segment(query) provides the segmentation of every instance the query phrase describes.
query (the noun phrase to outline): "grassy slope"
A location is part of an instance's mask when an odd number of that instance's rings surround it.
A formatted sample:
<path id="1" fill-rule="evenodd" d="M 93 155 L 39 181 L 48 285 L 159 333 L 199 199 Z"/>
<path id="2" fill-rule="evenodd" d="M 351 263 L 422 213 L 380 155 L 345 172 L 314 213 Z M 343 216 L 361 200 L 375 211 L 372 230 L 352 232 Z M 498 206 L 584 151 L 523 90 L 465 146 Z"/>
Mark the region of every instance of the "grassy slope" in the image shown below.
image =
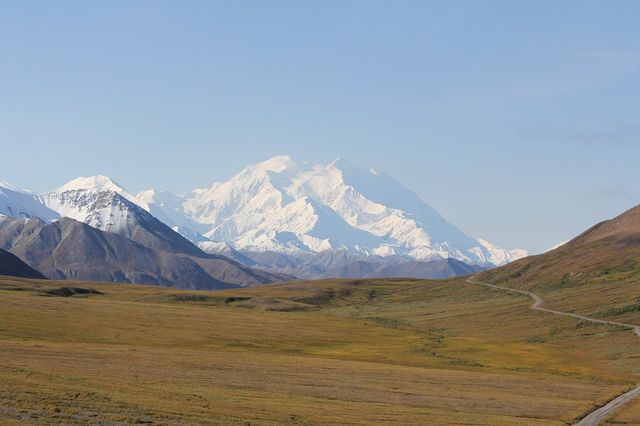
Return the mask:
<path id="1" fill-rule="evenodd" d="M 570 421 L 630 386 L 640 372 L 640 344 L 629 332 L 606 326 L 596 326 L 529 310 L 529 300 L 456 280 L 439 282 L 388 280 L 306 282 L 210 293 L 179 291 L 154 287 L 81 283 L 72 285 L 98 289 L 106 294 L 68 298 L 44 296 L 45 290 L 71 284 L 6 278 L 0 280 L 0 418 L 49 423 L 85 423 L 96 419 L 127 422 L 150 421 L 166 424 L 205 423 L 311 424 L 316 423 L 367 424 L 383 422 L 410 424 L 560 424 Z M 629 409 L 626 422 L 640 421 L 640 414 Z"/>
<path id="2" fill-rule="evenodd" d="M 599 224 L 595 226 L 565 245 L 551 252 L 522 259 L 500 268 L 486 272 L 480 275 L 478 279 L 510 287 L 531 290 L 541 295 L 548 302 L 546 306 L 565 311 L 576 312 L 599 318 L 640 325 L 640 207 L 636 207 L 613 219 Z"/>

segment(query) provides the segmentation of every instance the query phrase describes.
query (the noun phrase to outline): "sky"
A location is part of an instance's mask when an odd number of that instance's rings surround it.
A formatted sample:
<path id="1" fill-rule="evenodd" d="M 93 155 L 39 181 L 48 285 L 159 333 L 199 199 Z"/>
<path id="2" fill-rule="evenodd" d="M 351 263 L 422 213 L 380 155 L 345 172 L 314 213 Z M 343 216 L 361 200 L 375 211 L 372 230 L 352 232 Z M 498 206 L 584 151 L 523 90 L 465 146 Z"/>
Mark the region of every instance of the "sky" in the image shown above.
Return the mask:
<path id="1" fill-rule="evenodd" d="M 537 253 L 633 206 L 640 203 L 640 1 L 542 1 L 405 1 L 246 1 L 0 1 L 0 179 L 39 192 L 49 191 L 76 177 L 106 173 L 132 192 L 153 187 L 183 193 L 230 177 L 246 165 L 287 154 L 299 160 L 325 164 L 340 156 L 359 166 L 379 169 L 408 187 L 462 230 L 506 248 L 524 248 Z"/>

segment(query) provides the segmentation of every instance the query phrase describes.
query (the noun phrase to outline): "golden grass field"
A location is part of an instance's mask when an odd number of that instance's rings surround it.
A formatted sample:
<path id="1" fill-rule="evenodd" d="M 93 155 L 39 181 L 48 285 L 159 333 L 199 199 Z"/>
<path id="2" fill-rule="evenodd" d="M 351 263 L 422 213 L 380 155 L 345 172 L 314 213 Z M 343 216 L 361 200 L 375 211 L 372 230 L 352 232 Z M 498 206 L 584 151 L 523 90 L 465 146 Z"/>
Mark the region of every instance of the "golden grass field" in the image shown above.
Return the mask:
<path id="1" fill-rule="evenodd" d="M 493 290 L 458 279 L 443 281 L 392 280 L 352 280 L 292 283 L 217 292 L 182 291 L 148 286 L 30 280 L 0 277 L 0 422 L 55 424 L 370 424 L 452 424 L 519 425 L 568 424 L 636 384 L 640 375 L 640 341 L 628 330 L 532 311 L 528 298 Z M 640 404 L 637 400 L 611 418 L 618 424 L 640 424 Z M 63 286 L 92 288 L 105 294 L 67 297 L 49 296 L 45 292 Z"/>

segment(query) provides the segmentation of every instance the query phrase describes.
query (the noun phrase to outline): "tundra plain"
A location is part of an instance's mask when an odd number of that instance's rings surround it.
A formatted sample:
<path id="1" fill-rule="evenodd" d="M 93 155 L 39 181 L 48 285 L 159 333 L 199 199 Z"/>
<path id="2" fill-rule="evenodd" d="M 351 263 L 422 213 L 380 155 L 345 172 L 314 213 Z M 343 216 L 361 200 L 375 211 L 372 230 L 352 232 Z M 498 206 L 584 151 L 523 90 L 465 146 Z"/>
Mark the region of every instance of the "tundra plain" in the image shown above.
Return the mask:
<path id="1" fill-rule="evenodd" d="M 48 424 L 307 424 L 330 423 L 353 424 L 391 423 L 416 424 L 570 424 L 635 385 L 640 374 L 640 341 L 631 331 L 618 327 L 593 324 L 533 311 L 529 298 L 468 283 L 464 278 L 441 281 L 402 280 L 341 280 L 298 282 L 215 292 L 193 291 L 133 285 L 46 281 L 5 277 L 0 279 L 0 420 Z M 607 420 L 619 424 L 640 424 L 640 411 L 636 400 Z M 96 291 L 60 291 L 61 287 Z"/>

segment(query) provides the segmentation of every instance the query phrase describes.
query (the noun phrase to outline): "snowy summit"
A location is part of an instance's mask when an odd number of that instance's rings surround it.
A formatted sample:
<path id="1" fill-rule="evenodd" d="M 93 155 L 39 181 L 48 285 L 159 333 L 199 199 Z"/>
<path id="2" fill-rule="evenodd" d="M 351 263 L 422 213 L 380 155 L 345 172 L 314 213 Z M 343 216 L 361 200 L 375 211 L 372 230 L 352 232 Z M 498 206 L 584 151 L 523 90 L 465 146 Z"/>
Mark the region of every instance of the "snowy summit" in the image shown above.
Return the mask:
<path id="1" fill-rule="evenodd" d="M 272 251 L 295 255 L 333 250 L 346 250 L 355 254 L 388 256 L 393 255 L 407 256 L 419 260 L 427 260 L 452 257 L 469 263 L 501 265 L 527 254 L 522 250 L 506 250 L 498 248 L 483 240 L 471 237 L 450 223 L 408 189 L 379 171 L 361 169 L 342 159 L 336 160 L 327 165 L 312 165 L 298 162 L 287 156 L 279 156 L 258 164 L 246 167 L 228 181 L 213 184 L 210 188 L 196 190 L 184 199 L 184 215 L 201 228 L 205 226 L 204 236 L 212 241 L 225 242 L 237 250 L 252 251 Z"/>
<path id="2" fill-rule="evenodd" d="M 449 222 L 411 191 L 380 171 L 360 168 L 343 159 L 338 159 L 326 165 L 311 164 L 297 161 L 288 156 L 277 156 L 266 161 L 246 167 L 230 179 L 182 196 L 163 191 L 147 190 L 134 196 L 107 176 L 80 177 L 69 182 L 51 193 L 38 196 L 17 191 L 2 184 L 0 191 L 0 214 L 18 217 L 41 217 L 48 221 L 61 217 L 69 217 L 103 230 L 130 236 L 141 223 L 157 219 L 205 250 L 211 252 L 274 252 L 294 256 L 305 256 L 338 251 L 358 256 L 392 256 L 418 260 L 432 260 L 451 258 L 478 265 L 501 265 L 527 255 L 524 250 L 508 250 L 499 248 L 484 240 L 470 236 Z"/>

